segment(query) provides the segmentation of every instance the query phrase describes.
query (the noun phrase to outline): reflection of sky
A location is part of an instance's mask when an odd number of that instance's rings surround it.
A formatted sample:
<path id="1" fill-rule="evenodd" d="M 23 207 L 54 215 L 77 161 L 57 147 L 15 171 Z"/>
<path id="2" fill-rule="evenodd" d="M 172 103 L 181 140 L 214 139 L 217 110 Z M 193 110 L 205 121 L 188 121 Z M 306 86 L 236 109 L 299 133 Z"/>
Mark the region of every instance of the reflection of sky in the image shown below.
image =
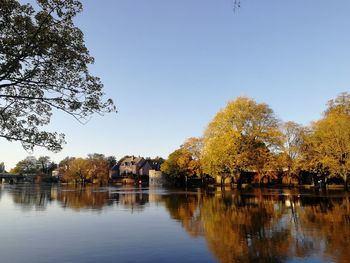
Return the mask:
<path id="1" fill-rule="evenodd" d="M 204 262 L 215 262 L 207 250 L 204 238 L 191 239 L 177 222 L 170 220 L 165 208 L 152 203 L 145 208 L 141 213 L 132 213 L 121 206 L 115 206 L 111 209 L 104 210 L 100 213 L 90 210 L 78 212 L 70 209 L 63 209 L 59 203 L 51 202 L 44 211 L 28 210 L 24 211 L 13 203 L 12 198 L 9 194 L 4 193 L 0 201 L 1 220 L 0 251 L 0 262 L 20 262 L 73 262 L 198 262 L 197 258 L 202 258 Z"/>

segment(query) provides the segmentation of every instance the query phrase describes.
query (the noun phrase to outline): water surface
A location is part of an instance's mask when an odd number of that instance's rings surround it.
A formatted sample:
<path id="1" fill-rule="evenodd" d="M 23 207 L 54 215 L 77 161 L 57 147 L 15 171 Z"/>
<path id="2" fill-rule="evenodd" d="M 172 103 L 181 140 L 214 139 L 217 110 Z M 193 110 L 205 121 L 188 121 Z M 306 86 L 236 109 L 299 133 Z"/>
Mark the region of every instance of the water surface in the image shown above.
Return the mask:
<path id="1" fill-rule="evenodd" d="M 215 190 L 207 191 L 198 189 L 188 190 L 172 190 L 159 187 L 136 188 L 132 187 L 78 187 L 25 185 L 0 185 L 0 211 L 1 215 L 0 234 L 0 262 L 180 262 L 350 262 L 350 196 L 343 192 L 316 192 L 312 191 L 259 189 L 244 192 Z"/>

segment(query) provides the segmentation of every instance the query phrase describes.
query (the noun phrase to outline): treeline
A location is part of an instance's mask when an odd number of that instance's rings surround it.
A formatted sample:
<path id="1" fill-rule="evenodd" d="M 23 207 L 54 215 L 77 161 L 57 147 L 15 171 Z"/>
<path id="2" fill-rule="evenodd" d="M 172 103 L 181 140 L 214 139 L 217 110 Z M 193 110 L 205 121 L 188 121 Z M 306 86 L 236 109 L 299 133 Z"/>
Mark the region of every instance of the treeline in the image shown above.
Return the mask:
<path id="1" fill-rule="evenodd" d="M 114 156 L 110 156 L 106 157 L 102 154 L 98 154 L 89 154 L 87 158 L 83 158 L 67 157 L 60 162 L 58 170 L 58 175 L 61 181 L 66 182 L 83 183 L 81 184 L 90 183 L 107 184 L 109 180 L 109 172 L 112 167 L 116 164 L 116 159 Z"/>
<path id="2" fill-rule="evenodd" d="M 25 158 L 25 159 L 18 162 L 15 167 L 10 170 L 10 173 L 14 174 L 33 175 L 51 175 L 53 170 L 57 169 L 57 164 L 51 160 L 51 158 L 47 156 L 39 156 L 41 157 L 37 158 L 34 156 L 29 156 Z"/>
<path id="3" fill-rule="evenodd" d="M 107 184 L 109 179 L 109 171 L 116 163 L 116 158 L 113 156 L 106 157 L 105 155 L 96 153 L 90 154 L 86 158 L 66 157 L 57 164 L 51 160 L 49 156 L 42 156 L 38 158 L 30 156 L 18 162 L 14 168 L 10 170 L 10 173 L 25 175 L 43 179 L 47 181 L 58 180 L 69 183 L 92 183 Z"/>
<path id="4" fill-rule="evenodd" d="M 281 122 L 270 107 L 264 103 L 259 103 L 248 97 L 239 97 L 235 100 L 228 102 L 225 108 L 219 111 L 214 118 L 208 125 L 202 137 L 189 139 L 169 156 L 160 169 L 174 180 L 183 180 L 189 177 L 220 179 L 222 184 L 229 179 L 241 189 L 245 174 L 250 173 L 256 174 L 259 183 L 262 183 L 262 179 L 275 174 L 281 175 L 283 182 L 290 184 L 293 178 L 301 182 L 301 176 L 307 174 L 312 176 L 314 183 L 322 182 L 322 185 L 327 185 L 333 178 L 341 181 L 347 190 L 350 171 L 350 93 L 342 93 L 336 98 L 329 101 L 321 119 L 307 126 L 303 126 L 294 122 Z"/>

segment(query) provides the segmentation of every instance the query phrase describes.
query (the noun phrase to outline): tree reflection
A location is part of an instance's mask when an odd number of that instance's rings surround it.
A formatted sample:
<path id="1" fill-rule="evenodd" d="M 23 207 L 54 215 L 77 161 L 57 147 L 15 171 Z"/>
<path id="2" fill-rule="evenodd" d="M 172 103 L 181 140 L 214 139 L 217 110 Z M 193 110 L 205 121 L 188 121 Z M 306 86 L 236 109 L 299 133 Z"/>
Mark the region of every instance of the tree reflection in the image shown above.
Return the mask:
<path id="1" fill-rule="evenodd" d="M 100 211 L 107 207 L 115 207 L 129 211 L 142 211 L 150 203 L 163 205 L 167 210 L 171 218 L 181 223 L 181 225 L 191 237 L 204 237 L 210 250 L 220 262 L 283 262 L 293 259 L 316 257 L 318 261 L 322 260 L 347 263 L 350 256 L 350 194 L 339 193 L 335 194 L 328 193 L 302 192 L 298 190 L 255 190 L 244 192 L 224 190 L 208 192 L 200 190 L 192 191 L 180 191 L 158 192 L 154 189 L 133 188 L 49 186 L 32 185 L 16 186 L 0 189 L 0 195 L 9 193 L 12 197 L 14 203 L 25 209 L 46 209 L 49 205 L 54 204 L 77 211 L 86 210 L 95 210 Z"/>
<path id="2" fill-rule="evenodd" d="M 311 205 L 305 206 L 303 210 L 300 213 L 300 219 L 301 231 L 306 232 L 316 241 L 321 244 L 321 243 L 325 244 L 324 257 L 329 258 L 337 262 L 349 262 L 350 254 L 350 202 L 349 195 L 347 194 L 343 197 L 334 198 L 322 197 L 318 198 L 318 202 L 312 201 Z M 303 201 L 306 203 L 311 201 L 310 198 Z"/>
<path id="3" fill-rule="evenodd" d="M 12 197 L 13 202 L 24 210 L 30 210 L 34 208 L 37 210 L 44 210 L 47 208 L 48 204 L 54 201 L 64 208 L 72 209 L 76 211 L 85 210 L 98 210 L 115 205 L 119 206 L 131 211 L 141 211 L 149 201 L 149 197 L 148 192 L 142 191 L 142 189 L 126 189 L 120 188 L 116 190 L 108 188 L 104 188 L 89 186 L 85 187 L 67 186 L 35 185 L 17 185 L 6 190 Z"/>
<path id="4" fill-rule="evenodd" d="M 273 203 L 261 199 L 261 197 L 250 198 L 246 198 L 238 194 L 234 194 L 230 196 L 220 195 L 213 198 L 206 198 L 203 200 L 202 213 L 202 219 L 205 226 L 205 235 L 208 241 L 209 247 L 221 262 L 255 262 L 259 260 L 261 262 L 279 262 L 284 259 L 288 248 L 288 230 L 282 225 L 278 224 L 278 220 L 280 219 L 282 214 L 280 210 L 275 208 Z"/>
<path id="5" fill-rule="evenodd" d="M 11 189 L 11 193 L 14 203 L 18 205 L 24 210 L 30 210 L 34 209 L 39 210 L 45 210 L 48 204 L 54 200 L 53 195 L 53 190 L 51 186 L 41 187 L 38 185 L 28 185 L 24 186 L 16 185 Z"/>
<path id="6" fill-rule="evenodd" d="M 196 237 L 203 234 L 203 228 L 201 218 L 200 211 L 202 200 L 202 196 L 199 192 L 198 194 L 189 192 L 190 193 L 181 193 L 174 195 L 165 195 L 162 199 L 172 218 L 176 220 L 181 222 L 186 231 L 193 237 Z"/>
<path id="7" fill-rule="evenodd" d="M 143 210 L 144 205 L 148 203 L 148 194 L 139 189 L 119 189 L 115 191 L 107 188 L 105 189 L 97 187 L 84 187 L 78 188 L 64 188 L 59 191 L 58 190 L 57 199 L 62 205 L 64 207 L 70 208 L 76 210 L 86 209 L 101 210 L 105 207 L 114 205 L 121 206 L 131 211 L 138 210 Z"/>
<path id="8" fill-rule="evenodd" d="M 332 259 L 338 262 L 347 262 L 350 255 L 350 204 L 349 197 L 333 199 L 328 197 L 322 198 L 311 198 L 288 190 L 272 193 L 256 190 L 252 192 L 244 193 L 228 191 L 197 195 L 192 193 L 187 194 L 163 196 L 163 200 L 172 218 L 180 221 L 185 230 L 192 236 L 204 236 L 212 253 L 222 262 L 284 262 L 292 258 L 303 258 L 314 256 L 327 260 Z"/>
<path id="9" fill-rule="evenodd" d="M 75 210 L 88 209 L 101 210 L 104 206 L 108 205 L 108 199 L 109 196 L 107 191 L 98 191 L 96 189 L 89 187 L 80 187 L 82 188 L 63 189 L 57 192 L 57 201 L 65 208 L 70 208 Z"/>

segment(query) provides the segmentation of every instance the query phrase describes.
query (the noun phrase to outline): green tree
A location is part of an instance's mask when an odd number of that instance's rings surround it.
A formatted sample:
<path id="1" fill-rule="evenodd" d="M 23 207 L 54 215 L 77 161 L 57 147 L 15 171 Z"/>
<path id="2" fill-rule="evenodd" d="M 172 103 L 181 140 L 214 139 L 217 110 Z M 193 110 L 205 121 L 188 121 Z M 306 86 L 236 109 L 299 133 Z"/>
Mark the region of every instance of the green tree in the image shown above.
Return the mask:
<path id="1" fill-rule="evenodd" d="M 150 163 L 152 167 L 152 169 L 154 169 L 158 171 L 159 171 L 161 166 L 165 161 L 165 159 L 161 157 L 158 156 L 154 158 L 146 158 Z"/>
<path id="2" fill-rule="evenodd" d="M 228 177 L 234 177 L 240 189 L 242 181 L 241 172 L 252 170 L 260 170 L 268 163 L 266 157 L 266 153 L 277 153 L 281 143 L 281 135 L 278 128 L 279 123 L 272 110 L 269 106 L 263 103 L 258 103 L 251 99 L 246 97 L 239 97 L 234 101 L 230 101 L 224 109 L 219 112 L 209 124 L 204 135 L 204 146 L 202 154 L 202 164 L 205 173 L 215 176 L 220 176 L 222 179 Z"/>
<path id="3" fill-rule="evenodd" d="M 41 172 L 46 175 L 50 175 L 51 174 L 53 170 L 57 168 L 57 164 L 56 164 L 50 160 L 52 159 L 48 156 L 40 156 L 37 160 L 38 164 L 40 167 Z"/>
<path id="4" fill-rule="evenodd" d="M 0 173 L 5 173 L 5 165 L 2 161 L 0 164 Z"/>
<path id="5" fill-rule="evenodd" d="M 94 154 L 88 154 L 88 159 L 93 160 L 104 160 L 106 158 L 104 154 L 96 153 L 92 153 Z"/>
<path id="6" fill-rule="evenodd" d="M 118 163 L 117 162 L 117 161 L 115 156 L 108 156 L 107 158 L 106 156 L 107 163 L 108 161 L 109 168 L 111 168 Z"/>
<path id="7" fill-rule="evenodd" d="M 26 174 L 26 175 L 31 174 L 37 174 L 40 170 L 40 166 L 39 168 L 37 159 L 33 156 L 28 156 L 23 160 L 19 161 L 14 168 L 10 171 L 11 173 Z"/>
<path id="8" fill-rule="evenodd" d="M 104 99 L 103 86 L 99 78 L 91 75 L 87 67 L 95 61 L 84 44 L 83 32 L 73 24 L 74 17 L 82 10 L 82 4 L 77 0 L 37 0 L 35 8 L 30 4 L 23 4 L 15 0 L 0 0 L 0 136 L 10 141 L 20 141 L 25 149 L 31 150 L 35 146 L 41 146 L 53 151 L 61 150 L 65 135 L 47 131 L 41 128 L 49 123 L 54 110 L 62 111 L 72 116 L 81 122 L 86 122 L 93 113 L 101 114 L 116 111 L 112 99 Z"/>

